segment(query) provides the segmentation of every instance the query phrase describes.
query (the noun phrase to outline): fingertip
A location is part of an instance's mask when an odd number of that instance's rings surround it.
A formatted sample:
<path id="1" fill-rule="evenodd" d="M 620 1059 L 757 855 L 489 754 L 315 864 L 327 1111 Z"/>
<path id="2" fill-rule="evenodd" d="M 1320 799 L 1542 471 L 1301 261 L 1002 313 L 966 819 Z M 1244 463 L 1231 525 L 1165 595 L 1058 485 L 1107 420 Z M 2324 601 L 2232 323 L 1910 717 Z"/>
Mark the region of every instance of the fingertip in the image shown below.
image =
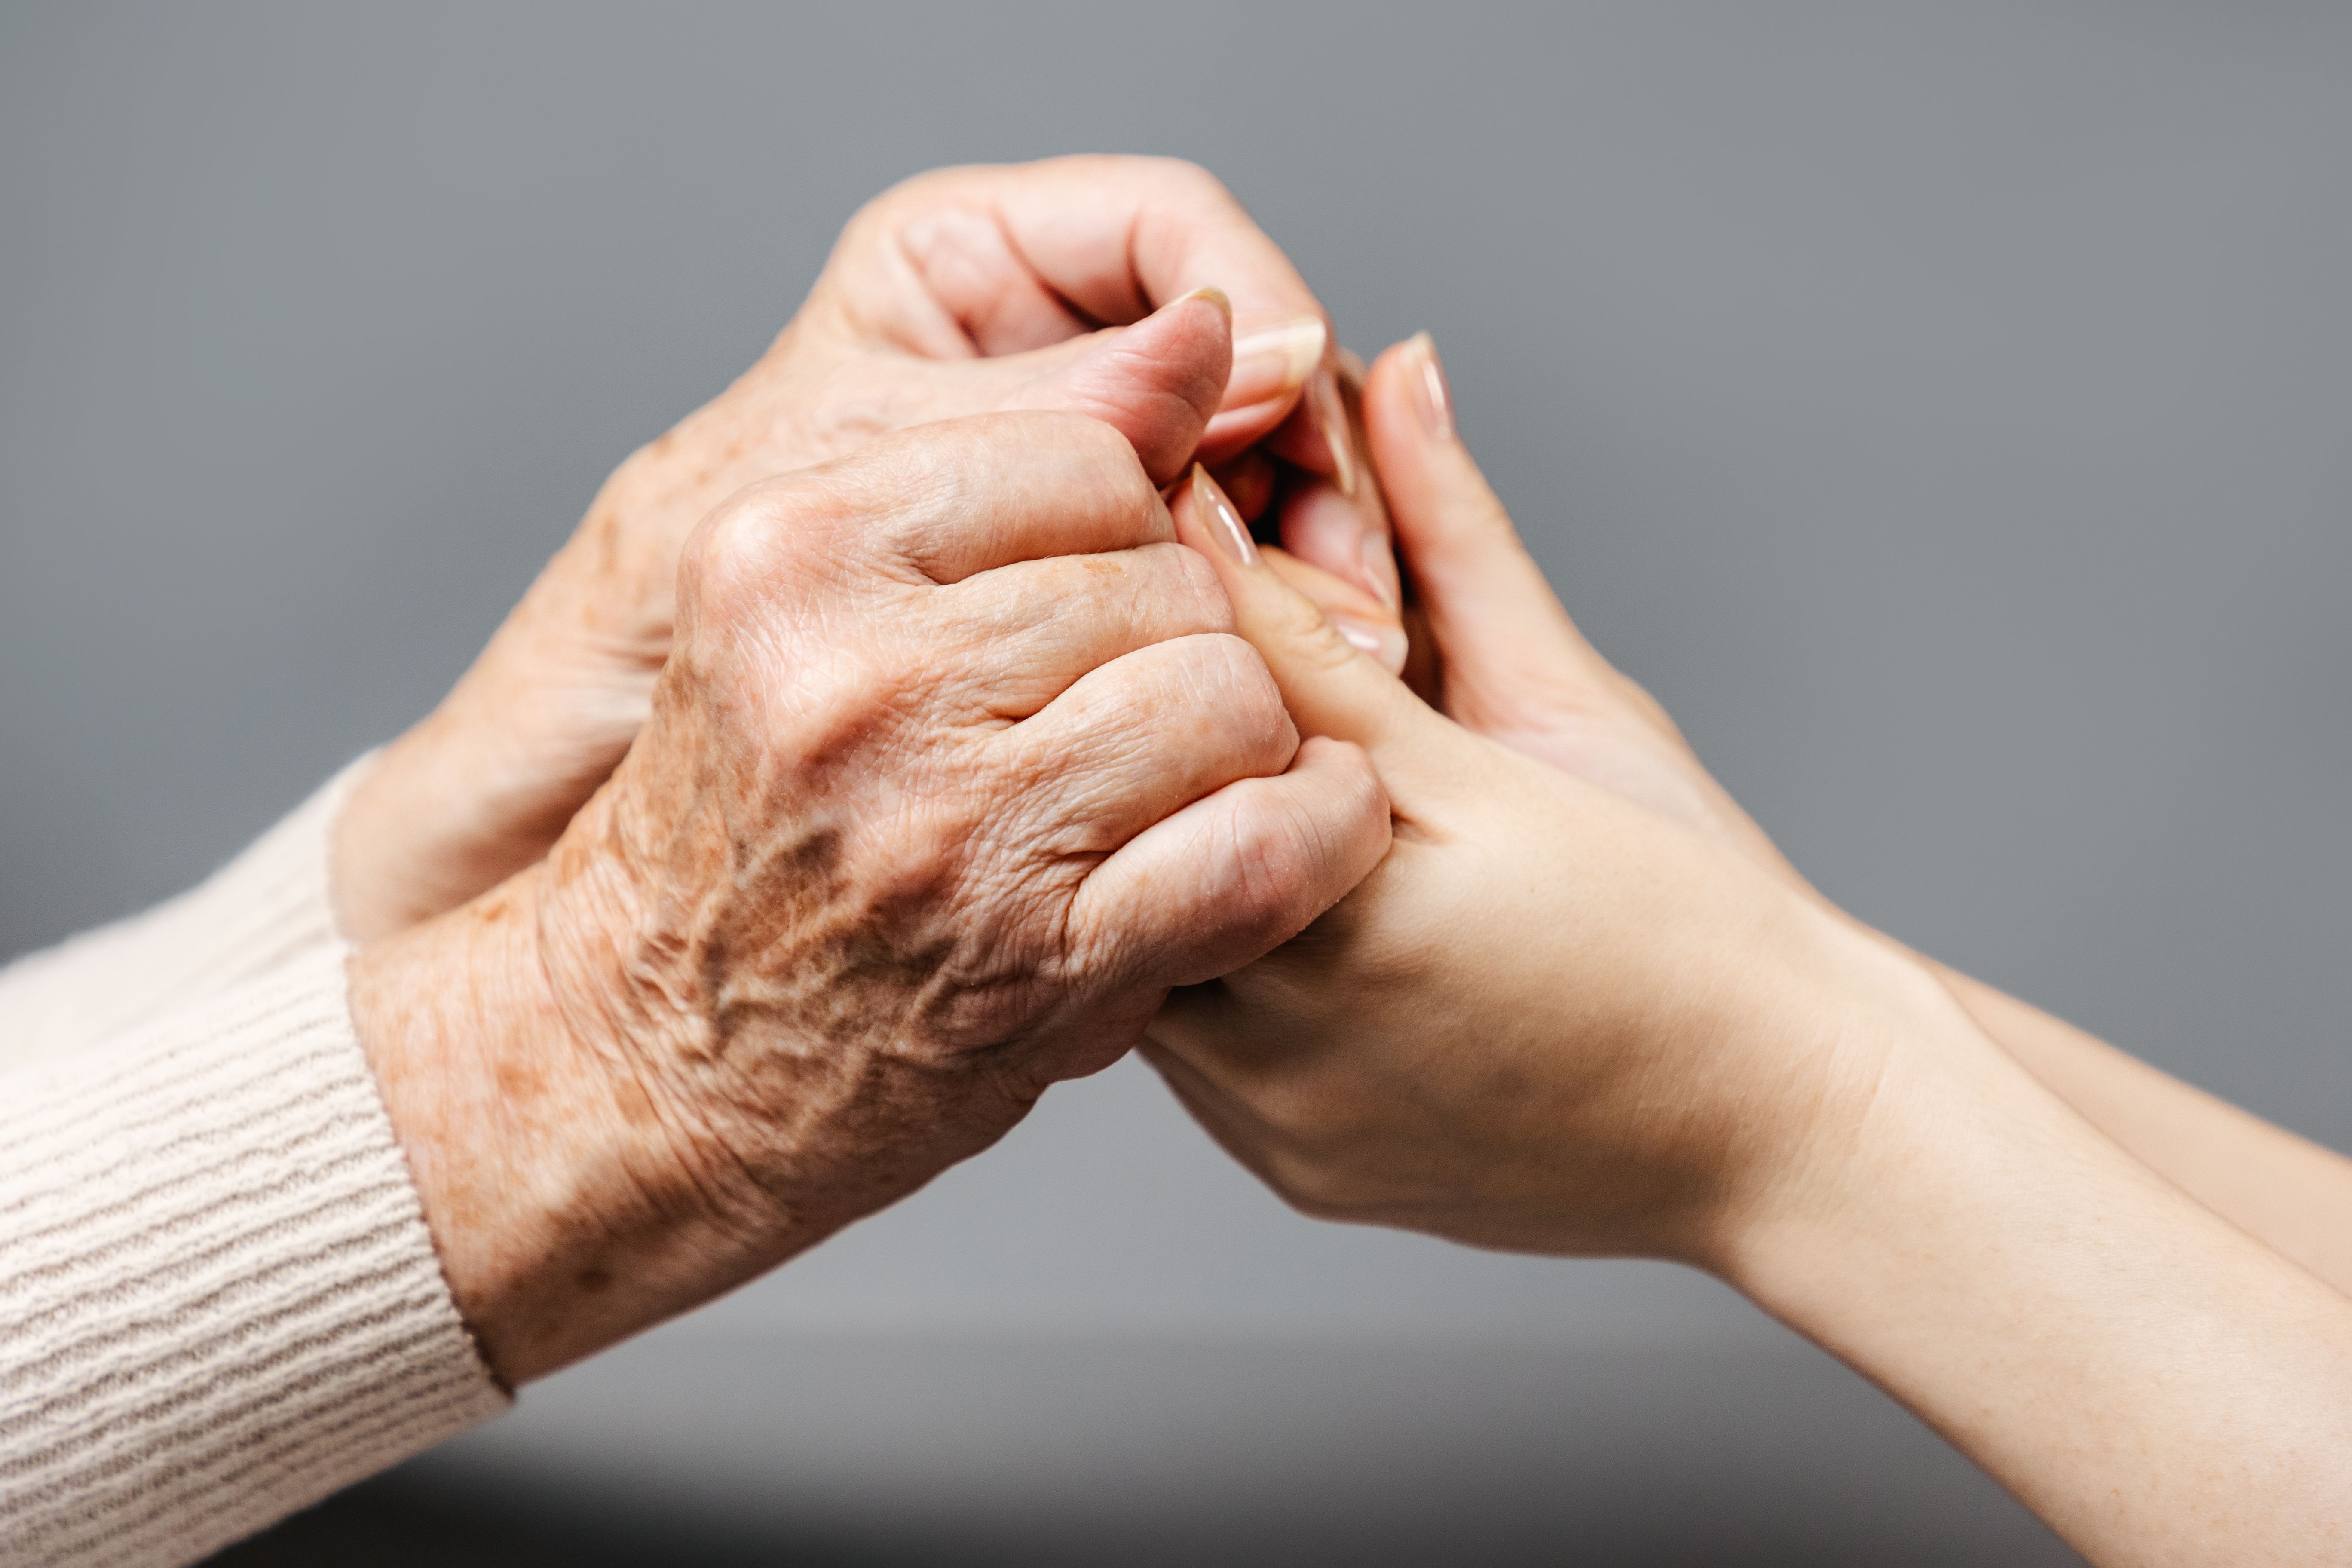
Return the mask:
<path id="1" fill-rule="evenodd" d="M 1399 702 L 1418 705 L 1372 650 L 1358 647 L 1315 601 L 1286 580 L 1252 544 L 1239 517 L 1206 469 L 1196 465 L 1190 482 L 1179 487 L 1172 509 L 1179 539 L 1211 560 L 1234 606 L 1237 630 L 1264 658 L 1303 734 L 1338 736 L 1378 748 L 1400 725 Z"/>
<path id="2" fill-rule="evenodd" d="M 1190 292 L 1129 326 L 1097 332 L 1073 363 L 1048 374 L 1032 387 L 1024 401 L 1034 406 L 1069 409 L 1102 420 L 1125 435 L 1156 483 L 1165 483 L 1182 470 L 1219 408 L 1233 358 L 1231 304 L 1220 289 L 1205 287 Z"/>
<path id="3" fill-rule="evenodd" d="M 1496 551 L 1524 553 L 1515 525 L 1456 432 L 1450 389 L 1433 339 L 1424 331 L 1381 353 L 1367 378 L 1363 404 L 1367 437 L 1384 484 L 1392 527 L 1403 559 L 1425 589 L 1452 569 L 1490 563 Z"/>

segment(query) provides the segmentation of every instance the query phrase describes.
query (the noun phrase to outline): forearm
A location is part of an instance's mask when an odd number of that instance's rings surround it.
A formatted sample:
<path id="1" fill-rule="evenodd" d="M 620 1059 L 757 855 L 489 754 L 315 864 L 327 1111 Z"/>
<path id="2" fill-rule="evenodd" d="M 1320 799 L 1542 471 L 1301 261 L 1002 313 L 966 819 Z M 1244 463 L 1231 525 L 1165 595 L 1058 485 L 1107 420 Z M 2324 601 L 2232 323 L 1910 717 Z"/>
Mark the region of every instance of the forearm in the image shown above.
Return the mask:
<path id="1" fill-rule="evenodd" d="M 1964 974 L 1938 966 L 1938 973 L 1976 1022 L 2034 1077 L 2123 1149 L 2225 1218 L 2333 1286 L 2352 1294 L 2352 1161 L 2183 1082 L 2065 1023 Z"/>
<path id="2" fill-rule="evenodd" d="M 1891 1077 L 1833 1180 L 1742 1240 L 1727 1274 L 1761 1304 L 1889 1390 L 2010 1488 L 2085 1554 L 2099 1563 L 2319 1563 L 2351 1558 L 2352 1303 L 2148 1172 L 2011 1064 L 1961 1054 L 1962 1066 Z"/>
<path id="3" fill-rule="evenodd" d="M 306 957 L 259 981 L 11 1077 L 0 1106 L 0 1562 L 27 1567 L 99 1563 L 152 1568 L 189 1562 L 479 1422 L 504 1406 L 452 1307 L 403 1160 L 351 1026 L 339 949 Z"/>

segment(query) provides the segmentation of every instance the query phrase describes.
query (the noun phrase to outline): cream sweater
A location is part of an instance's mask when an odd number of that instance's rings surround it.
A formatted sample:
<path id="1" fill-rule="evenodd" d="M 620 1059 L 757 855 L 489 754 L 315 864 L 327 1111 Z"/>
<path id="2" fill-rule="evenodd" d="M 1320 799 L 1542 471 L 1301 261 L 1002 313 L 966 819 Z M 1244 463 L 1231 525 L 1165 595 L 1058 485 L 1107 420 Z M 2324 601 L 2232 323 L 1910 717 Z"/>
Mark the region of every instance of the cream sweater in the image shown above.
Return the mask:
<path id="1" fill-rule="evenodd" d="M 183 1565 L 499 1413 L 509 1403 L 482 1363 L 449 1296 L 404 1160 L 349 1016 L 341 942 L 327 901 L 327 832 L 355 767 L 195 891 L 0 971 L 0 1564 Z"/>

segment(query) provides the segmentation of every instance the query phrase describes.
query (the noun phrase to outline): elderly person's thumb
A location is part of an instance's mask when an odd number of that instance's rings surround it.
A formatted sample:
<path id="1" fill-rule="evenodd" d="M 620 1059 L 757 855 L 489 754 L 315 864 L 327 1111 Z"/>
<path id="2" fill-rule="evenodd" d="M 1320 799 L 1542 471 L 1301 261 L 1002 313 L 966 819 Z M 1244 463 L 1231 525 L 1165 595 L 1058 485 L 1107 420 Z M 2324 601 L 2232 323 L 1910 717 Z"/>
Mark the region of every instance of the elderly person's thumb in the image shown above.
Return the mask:
<path id="1" fill-rule="evenodd" d="M 1005 373 L 1025 383 L 1006 401 L 1007 407 L 1084 413 L 1109 424 L 1129 437 L 1155 484 L 1164 485 L 1183 472 L 1224 397 L 1234 356 L 1231 307 L 1223 292 L 1207 287 L 1178 299 L 1131 326 L 1112 328 L 1003 361 Z"/>

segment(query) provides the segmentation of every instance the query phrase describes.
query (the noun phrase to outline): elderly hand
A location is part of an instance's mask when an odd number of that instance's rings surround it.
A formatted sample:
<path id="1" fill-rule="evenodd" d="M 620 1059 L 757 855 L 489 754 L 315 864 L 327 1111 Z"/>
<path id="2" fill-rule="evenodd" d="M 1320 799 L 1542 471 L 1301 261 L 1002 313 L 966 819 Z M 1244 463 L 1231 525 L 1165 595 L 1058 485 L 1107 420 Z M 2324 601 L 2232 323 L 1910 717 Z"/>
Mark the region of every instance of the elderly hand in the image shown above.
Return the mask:
<path id="1" fill-rule="evenodd" d="M 1230 459 L 1237 480 L 1271 503 L 1274 466 L 1255 441 L 1305 472 L 1343 477 L 1362 504 L 1333 504 L 1331 485 L 1291 485 L 1290 530 L 1304 556 L 1357 582 L 1318 595 L 1401 656 L 1385 526 L 1350 447 L 1323 313 L 1289 263 L 1217 182 L 1196 167 L 1164 160 L 1108 157 L 939 171 L 889 191 L 853 218 L 803 308 L 757 364 L 719 398 L 621 465 L 592 504 L 586 519 L 439 710 L 390 748 L 353 795 L 337 831 L 335 895 L 346 932 L 365 940 L 455 905 L 539 858 L 625 751 L 640 727 L 672 638 L 678 544 L 708 510 L 746 484 L 847 453 L 883 431 L 992 409 L 1054 408 L 1092 415 L 1128 435 L 1152 477 L 1165 483 L 1195 456 Z"/>
<path id="2" fill-rule="evenodd" d="M 1180 544 L 1146 468 L 1118 431 L 1076 415 L 1021 414 L 951 421 L 876 441 L 857 457 L 761 484 L 718 510 L 685 551 L 679 633 L 642 738 L 546 860 L 473 903 L 369 948 L 353 964 L 354 1012 L 413 1167 L 457 1300 L 503 1377 L 531 1378 L 753 1276 L 992 1142 L 1056 1079 L 1097 1070 L 1129 1047 L 1169 989 L 1232 970 L 1289 937 L 1357 881 L 1387 847 L 1387 805 L 1360 752 L 1330 740 L 1302 744 L 1207 564 Z"/>

